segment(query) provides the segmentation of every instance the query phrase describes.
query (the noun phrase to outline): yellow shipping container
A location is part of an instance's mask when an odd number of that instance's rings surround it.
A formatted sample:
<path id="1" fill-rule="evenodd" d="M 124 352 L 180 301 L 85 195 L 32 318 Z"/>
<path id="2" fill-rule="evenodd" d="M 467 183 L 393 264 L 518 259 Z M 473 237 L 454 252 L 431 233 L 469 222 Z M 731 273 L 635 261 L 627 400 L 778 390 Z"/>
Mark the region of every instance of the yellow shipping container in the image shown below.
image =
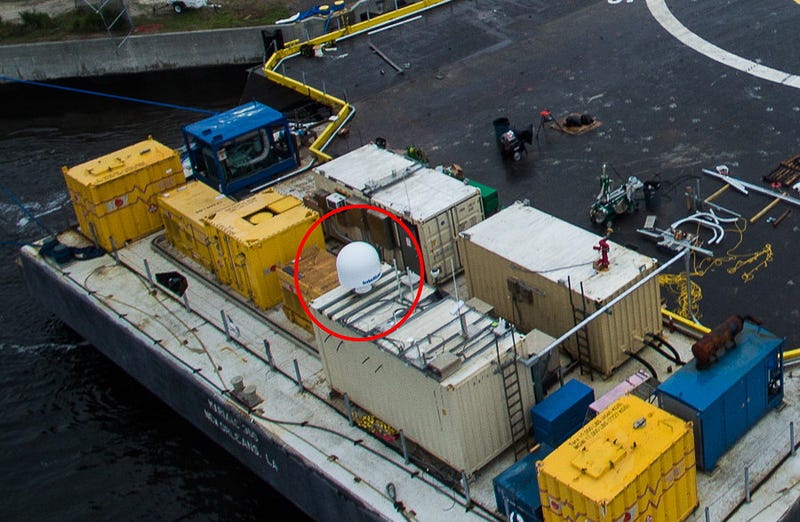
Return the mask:
<path id="1" fill-rule="evenodd" d="M 219 211 L 232 205 L 236 202 L 203 183 L 194 181 L 169 192 L 162 193 L 157 200 L 167 239 L 179 250 L 213 272 L 215 268 L 214 257 L 211 250 L 210 241 L 207 235 L 204 220 L 215 215 Z"/>
<path id="2" fill-rule="evenodd" d="M 692 425 L 636 397 L 628 395 L 620 398 L 538 464 L 537 469 L 544 520 L 549 522 L 563 520 L 587 522 L 649 521 L 656 522 L 673 522 L 686 519 L 698 505 L 694 443 Z"/>
<path id="3" fill-rule="evenodd" d="M 300 199 L 280 194 L 270 189 L 258 193 L 224 209 L 206 220 L 206 230 L 212 245 L 216 273 L 221 281 L 252 301 L 261 308 L 267 309 L 281 302 L 282 296 L 277 274 L 281 267 L 294 260 L 300 241 L 310 227 L 319 217 L 317 213 L 302 205 Z M 314 246 L 324 250 L 325 245 L 321 226 L 317 227 L 306 242 L 306 248 Z"/>
<path id="4" fill-rule="evenodd" d="M 299 264 L 299 282 L 303 299 L 307 303 L 339 286 L 336 264 L 336 256 L 318 248 L 313 247 L 304 249 Z M 313 333 L 313 326 L 298 298 L 294 282 L 294 263 L 290 262 L 278 272 L 278 278 L 282 293 L 284 314 L 292 321 L 309 331 Z"/>
<path id="5" fill-rule="evenodd" d="M 150 138 L 144 141 L 71 168 L 62 168 L 81 232 L 109 252 L 114 247 L 120 248 L 128 241 L 141 238 L 161 228 L 162 222 L 157 210 L 157 195 L 185 183 L 185 178 L 178 152 Z"/>

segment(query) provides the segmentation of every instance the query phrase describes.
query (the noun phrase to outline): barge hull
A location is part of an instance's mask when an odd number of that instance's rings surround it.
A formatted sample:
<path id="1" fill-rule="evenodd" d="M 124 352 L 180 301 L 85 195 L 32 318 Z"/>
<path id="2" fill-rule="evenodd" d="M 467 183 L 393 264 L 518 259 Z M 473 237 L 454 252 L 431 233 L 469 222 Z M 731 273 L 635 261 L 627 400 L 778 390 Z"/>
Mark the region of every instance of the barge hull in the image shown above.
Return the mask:
<path id="1" fill-rule="evenodd" d="M 364 521 L 385 519 L 324 476 L 314 465 L 290 447 L 249 421 L 239 410 L 228 405 L 224 394 L 187 365 L 153 348 L 155 342 L 117 314 L 109 309 L 39 256 L 33 249 L 24 248 L 19 258 L 22 275 L 32 296 L 93 345 L 109 359 L 221 447 L 315 520 L 335 520 Z"/>

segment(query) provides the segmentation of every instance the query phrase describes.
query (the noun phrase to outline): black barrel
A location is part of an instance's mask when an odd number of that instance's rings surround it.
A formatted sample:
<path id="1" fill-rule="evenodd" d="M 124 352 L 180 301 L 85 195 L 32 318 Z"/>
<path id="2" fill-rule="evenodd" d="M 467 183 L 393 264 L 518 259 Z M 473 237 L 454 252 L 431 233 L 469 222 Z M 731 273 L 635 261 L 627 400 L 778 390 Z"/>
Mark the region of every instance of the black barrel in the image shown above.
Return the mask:
<path id="1" fill-rule="evenodd" d="M 643 183 L 643 191 L 646 210 L 654 213 L 660 206 L 660 191 L 661 185 L 660 181 L 650 180 Z"/>
<path id="2" fill-rule="evenodd" d="M 495 131 L 496 138 L 499 142 L 500 137 L 507 132 L 510 128 L 510 120 L 506 117 L 502 117 L 494 120 L 493 124 Z"/>

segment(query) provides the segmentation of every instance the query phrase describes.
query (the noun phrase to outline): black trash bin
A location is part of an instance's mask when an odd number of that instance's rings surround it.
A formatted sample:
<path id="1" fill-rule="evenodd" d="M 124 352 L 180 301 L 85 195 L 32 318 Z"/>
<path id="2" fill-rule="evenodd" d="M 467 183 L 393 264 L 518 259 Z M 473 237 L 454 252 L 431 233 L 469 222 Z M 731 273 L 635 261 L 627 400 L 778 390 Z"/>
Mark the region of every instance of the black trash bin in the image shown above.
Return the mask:
<path id="1" fill-rule="evenodd" d="M 502 117 L 494 120 L 493 124 L 495 131 L 496 138 L 499 142 L 501 136 L 507 132 L 510 128 L 510 120 L 506 117 Z"/>
<path id="2" fill-rule="evenodd" d="M 660 191 L 661 185 L 660 181 L 650 180 L 643 183 L 643 191 L 646 210 L 654 213 L 660 206 Z"/>

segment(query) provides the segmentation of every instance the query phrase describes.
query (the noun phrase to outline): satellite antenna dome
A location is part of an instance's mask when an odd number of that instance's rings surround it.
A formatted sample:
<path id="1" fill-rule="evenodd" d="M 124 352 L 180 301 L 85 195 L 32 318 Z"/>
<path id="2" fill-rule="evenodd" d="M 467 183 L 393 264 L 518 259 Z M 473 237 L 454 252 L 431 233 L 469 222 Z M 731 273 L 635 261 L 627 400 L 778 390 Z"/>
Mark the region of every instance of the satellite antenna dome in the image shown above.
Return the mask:
<path id="1" fill-rule="evenodd" d="M 381 263 L 377 250 L 371 245 L 365 242 L 356 241 L 348 244 L 341 249 L 336 260 L 336 265 L 339 282 L 344 287 L 352 289 L 357 293 L 362 294 L 368 292 L 372 286 L 381 276 Z"/>

